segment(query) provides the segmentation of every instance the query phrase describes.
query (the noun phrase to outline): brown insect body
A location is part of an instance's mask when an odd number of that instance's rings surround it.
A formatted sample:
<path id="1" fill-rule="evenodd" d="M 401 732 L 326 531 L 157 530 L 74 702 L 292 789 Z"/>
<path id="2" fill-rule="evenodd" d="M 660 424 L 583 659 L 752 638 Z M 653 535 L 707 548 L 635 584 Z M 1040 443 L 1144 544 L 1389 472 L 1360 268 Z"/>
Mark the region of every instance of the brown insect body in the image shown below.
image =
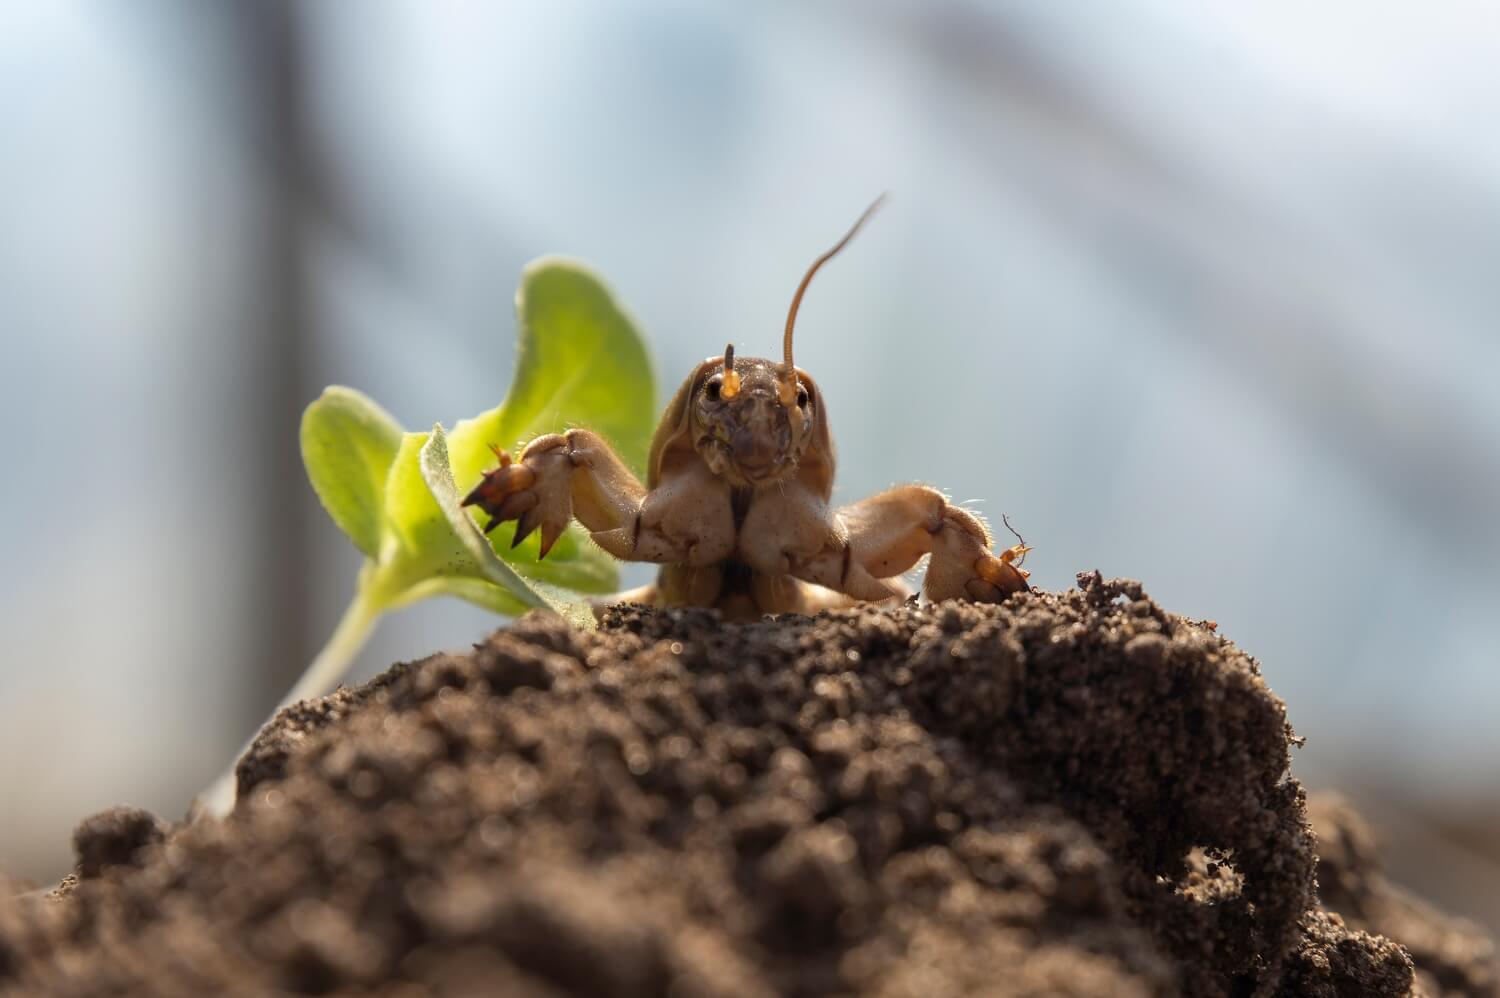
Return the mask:
<path id="1" fill-rule="evenodd" d="M 812 378 L 791 363 L 792 328 L 802 295 L 816 270 L 844 246 L 877 205 L 872 205 L 846 236 L 812 265 L 793 299 L 786 329 L 783 361 L 734 357 L 733 347 L 699 364 L 670 400 L 654 437 L 644 487 L 600 436 L 584 428 L 536 438 L 514 463 L 504 456 L 463 501 L 490 513 L 489 530 L 502 521 L 518 519 L 517 542 L 540 528 L 543 557 L 571 519 L 577 518 L 601 547 L 622 560 L 656 562 L 663 566 L 655 583 L 616 598 L 655 605 L 718 607 L 728 619 L 752 619 L 764 613 L 804 612 L 856 602 L 903 598 L 910 590 L 899 577 L 930 554 L 923 590 L 930 599 L 965 597 L 994 602 L 1029 586 L 1017 560 L 1026 552 L 1020 545 L 995 556 L 983 523 L 929 486 L 902 485 L 839 510 L 830 506 L 835 466 L 834 446 L 823 396 Z"/>

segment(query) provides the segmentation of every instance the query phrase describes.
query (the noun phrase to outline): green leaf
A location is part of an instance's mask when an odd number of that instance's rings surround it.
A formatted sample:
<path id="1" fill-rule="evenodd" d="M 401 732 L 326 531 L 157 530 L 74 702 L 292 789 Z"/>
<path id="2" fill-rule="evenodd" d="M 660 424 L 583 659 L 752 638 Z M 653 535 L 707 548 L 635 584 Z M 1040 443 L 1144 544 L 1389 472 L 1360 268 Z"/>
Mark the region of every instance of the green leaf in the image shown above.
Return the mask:
<path id="1" fill-rule="evenodd" d="M 368 563 L 360 578 L 360 592 L 384 612 L 434 596 L 451 595 L 504 615 L 517 616 L 534 607 L 547 605 L 542 597 L 528 591 L 519 592 L 497 584 L 474 557 L 474 545 L 463 539 L 427 484 L 422 458 L 433 434 L 408 432 L 403 437 L 386 484 L 386 532 L 378 558 Z M 474 525 L 460 511 L 459 516 L 473 532 Z"/>
<path id="2" fill-rule="evenodd" d="M 377 555 L 380 549 L 386 480 L 402 439 L 402 429 L 392 416 L 370 398 L 351 388 L 332 386 L 306 408 L 301 422 L 300 441 L 303 460 L 311 484 L 332 519 L 368 557 Z"/>
<path id="3" fill-rule="evenodd" d="M 587 426 L 606 438 L 630 467 L 642 474 L 658 414 L 651 365 L 638 327 L 592 270 L 577 261 L 546 257 L 526 267 L 517 297 L 519 352 L 512 386 L 503 404 L 474 418 L 460 421 L 448 437 L 453 477 L 462 491 L 472 487 L 495 461 L 487 446 L 492 442 L 515 452 L 537 436 L 576 426 Z M 528 577 L 586 592 L 609 592 L 618 586 L 618 566 L 574 524 L 562 535 L 545 561 L 538 561 L 539 538 L 529 538 L 513 551 L 514 524 L 505 524 L 489 534 L 492 549 Z"/>
<path id="4" fill-rule="evenodd" d="M 651 438 L 658 417 L 651 364 L 638 327 L 593 270 L 580 262 L 550 256 L 536 261 L 524 269 L 516 303 L 519 330 L 517 365 L 510 390 L 501 406 L 454 431 L 455 472 L 460 445 L 470 444 L 465 434 L 489 431 L 500 445 L 509 447 L 569 426 L 585 425 L 604 436 L 630 468 L 643 475 Z M 476 448 L 463 454 L 481 456 Z"/>
<path id="5" fill-rule="evenodd" d="M 618 587 L 618 566 L 574 524 L 555 543 L 546 562 L 537 561 L 538 538 L 530 538 L 511 553 L 515 524 L 502 525 L 487 539 L 460 504 L 461 488 L 471 488 L 491 462 L 488 442 L 516 449 L 539 435 L 583 425 L 603 435 L 638 475 L 643 472 L 656 415 L 654 382 L 645 347 L 634 323 L 590 269 L 573 261 L 543 258 L 526 268 L 518 294 L 519 352 L 513 384 L 504 404 L 457 425 L 450 441 L 440 424 L 429 434 L 404 434 L 398 423 L 371 399 L 352 389 L 330 386 L 304 413 L 300 435 L 304 465 L 316 493 L 334 521 L 366 555 L 352 603 L 329 642 L 310 665 L 285 702 L 326 693 L 347 670 L 381 613 L 437 594 L 453 595 L 502 614 L 516 615 L 532 607 L 550 607 L 580 627 L 595 626 L 590 607 L 553 587 L 556 583 L 575 590 L 603 592 Z M 222 815 L 234 800 L 235 772 L 232 765 L 216 783 L 209 806 Z M 516 559 L 515 569 L 500 558 Z"/>
<path id="6" fill-rule="evenodd" d="M 476 574 L 472 558 L 459 540 L 426 484 L 420 468 L 420 453 L 430 437 L 429 433 L 405 433 L 385 486 L 387 531 L 376 563 L 380 589 L 393 595 L 429 577 L 440 576 L 463 576 Z"/>
<path id="7" fill-rule="evenodd" d="M 519 355 L 511 391 L 503 404 L 473 419 L 461 421 L 446 438 L 446 458 L 437 465 L 434 450 L 423 467 L 423 451 L 435 438 L 430 434 L 403 434 L 393 419 L 365 396 L 348 389 L 331 388 L 309 408 L 303 424 L 303 449 L 310 479 L 331 516 L 370 559 L 360 589 L 374 605 L 387 609 L 442 591 L 509 614 L 540 602 L 576 607 L 554 587 L 580 592 L 609 592 L 618 588 L 618 565 L 576 524 L 569 526 L 544 561 L 538 559 L 539 536 L 510 549 L 516 526 L 507 522 L 486 537 L 456 501 L 495 462 L 487 446 L 491 441 L 516 449 L 538 436 L 573 426 L 588 426 L 603 435 L 632 467 L 643 469 L 656 416 L 654 382 L 645 346 L 635 325 L 598 278 L 583 264 L 554 258 L 536 261 L 525 270 L 518 295 Z M 452 503 L 437 501 L 434 490 L 451 492 Z"/>
<path id="8" fill-rule="evenodd" d="M 533 606 L 545 606 L 545 600 L 528 586 L 513 570 L 498 559 L 475 524 L 463 510 L 450 467 L 445 431 L 438 423 L 420 452 L 420 469 L 431 496 L 464 551 L 480 574 L 488 580 L 510 591 L 519 599 Z"/>

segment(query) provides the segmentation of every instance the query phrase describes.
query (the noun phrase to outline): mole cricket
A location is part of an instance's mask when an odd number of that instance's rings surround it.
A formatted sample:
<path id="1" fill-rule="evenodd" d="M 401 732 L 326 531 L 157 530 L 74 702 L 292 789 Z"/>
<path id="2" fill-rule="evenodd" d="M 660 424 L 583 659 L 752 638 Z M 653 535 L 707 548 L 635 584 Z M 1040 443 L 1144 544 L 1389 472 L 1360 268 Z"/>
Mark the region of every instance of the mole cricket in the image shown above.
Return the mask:
<path id="1" fill-rule="evenodd" d="M 540 529 L 542 558 L 575 516 L 600 547 L 620 560 L 661 564 L 657 581 L 613 599 L 650 605 L 716 607 L 727 620 L 755 619 L 766 613 L 813 613 L 821 609 L 905 598 L 911 590 L 900 576 L 930 554 L 922 591 L 931 602 L 960 597 L 993 603 L 1028 587 L 1024 541 L 995 554 L 984 522 L 930 486 L 906 483 L 837 510 L 830 506 L 836 454 L 824 395 L 811 375 L 793 365 L 793 331 L 800 302 L 818 268 L 843 249 L 885 199 L 873 202 L 838 243 L 815 260 L 794 293 L 784 331 L 782 360 L 735 357 L 733 345 L 698 364 L 669 402 L 653 437 L 644 487 L 601 436 L 585 427 L 537 437 L 515 459 L 493 446 L 499 462 L 462 501 L 489 514 L 488 531 L 504 521 L 518 520 L 514 544 Z"/>

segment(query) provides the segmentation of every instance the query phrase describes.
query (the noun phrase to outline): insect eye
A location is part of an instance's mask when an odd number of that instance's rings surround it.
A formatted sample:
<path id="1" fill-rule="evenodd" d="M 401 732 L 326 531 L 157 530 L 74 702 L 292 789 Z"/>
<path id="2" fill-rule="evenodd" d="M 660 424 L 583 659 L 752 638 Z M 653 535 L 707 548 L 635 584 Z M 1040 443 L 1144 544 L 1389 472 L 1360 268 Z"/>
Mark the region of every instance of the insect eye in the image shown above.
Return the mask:
<path id="1" fill-rule="evenodd" d="M 797 405 L 804 408 L 809 404 L 809 394 L 806 388 L 799 386 L 797 397 Z"/>
<path id="2" fill-rule="evenodd" d="M 717 377 L 708 381 L 706 388 L 706 393 L 709 399 L 715 401 L 720 400 L 721 390 L 721 379 Z"/>

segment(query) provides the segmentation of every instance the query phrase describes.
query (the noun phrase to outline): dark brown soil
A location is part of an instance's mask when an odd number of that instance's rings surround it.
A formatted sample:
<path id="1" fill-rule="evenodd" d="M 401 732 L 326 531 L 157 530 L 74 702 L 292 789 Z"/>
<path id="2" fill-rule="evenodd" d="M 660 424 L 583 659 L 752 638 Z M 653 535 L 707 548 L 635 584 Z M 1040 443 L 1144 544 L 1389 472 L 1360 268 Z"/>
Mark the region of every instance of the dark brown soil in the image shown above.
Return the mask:
<path id="1" fill-rule="evenodd" d="M 87 820 L 76 833 L 79 873 L 50 895 L 0 899 L 0 992 L 45 995 L 145 994 L 622 995 L 1334 995 L 1495 994 L 1494 948 L 1471 927 L 1450 923 L 1388 887 L 1374 865 L 1367 832 L 1345 808 L 1329 805 L 1322 862 L 1316 858 L 1302 788 L 1288 773 L 1292 731 L 1252 660 L 1208 626 L 1163 612 L 1133 583 L 1089 575 L 1069 594 L 1021 593 L 1002 605 L 909 605 L 727 626 L 710 613 L 617 609 L 596 634 L 535 615 L 497 633 L 473 652 L 398 665 L 370 683 L 285 711 L 240 764 L 241 803 L 230 819 L 166 827 L 145 813 L 121 809 Z M 1314 900 L 1319 875 L 1330 911 Z"/>
<path id="2" fill-rule="evenodd" d="M 1318 833 L 1318 876 L 1321 898 L 1325 906 L 1340 913 L 1349 927 L 1399 940 L 1415 961 L 1422 994 L 1436 998 L 1447 995 L 1500 994 L 1500 968 L 1493 943 L 1476 925 L 1443 915 L 1386 880 L 1380 870 L 1373 833 L 1345 801 L 1329 794 L 1312 799 L 1309 814 Z"/>

